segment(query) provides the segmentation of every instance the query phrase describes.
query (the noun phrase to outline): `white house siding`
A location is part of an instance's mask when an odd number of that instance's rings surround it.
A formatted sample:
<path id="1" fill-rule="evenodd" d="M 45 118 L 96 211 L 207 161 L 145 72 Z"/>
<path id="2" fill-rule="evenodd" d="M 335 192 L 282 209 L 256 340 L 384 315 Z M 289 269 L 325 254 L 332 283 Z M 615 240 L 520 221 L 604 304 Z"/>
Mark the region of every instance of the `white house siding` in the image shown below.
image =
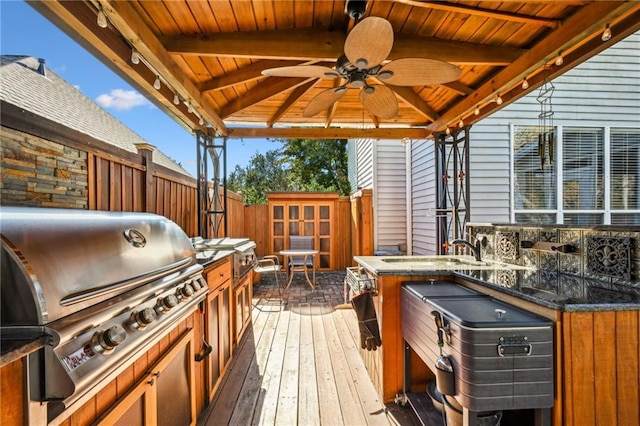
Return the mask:
<path id="1" fill-rule="evenodd" d="M 397 140 L 380 140 L 374 142 L 374 163 L 375 167 L 373 192 L 374 202 L 374 242 L 376 250 L 385 249 L 397 249 L 397 244 L 406 242 L 407 229 L 406 224 L 406 192 L 407 184 L 406 180 L 405 147 Z"/>
<path id="2" fill-rule="evenodd" d="M 640 124 L 640 33 L 636 33 L 563 75 L 551 81 L 555 88 L 552 100 L 554 125 L 598 127 L 608 126 L 638 128 Z M 522 125 L 537 126 L 540 105 L 536 100 L 538 89 L 530 94 L 473 126 L 470 133 L 471 222 L 510 222 L 510 125 Z"/>
<path id="3" fill-rule="evenodd" d="M 412 146 L 412 177 L 411 188 L 413 209 L 412 214 L 412 244 L 413 254 L 420 255 L 429 255 L 436 254 L 437 250 L 436 220 L 435 213 L 436 202 L 435 185 L 435 147 L 433 139 L 424 141 L 413 141 Z"/>
<path id="4" fill-rule="evenodd" d="M 374 141 L 366 139 L 348 140 L 348 157 L 349 155 L 348 167 L 349 177 L 352 190 L 355 191 L 359 188 L 364 189 L 369 189 L 373 188 L 373 175 L 374 171 L 373 160 L 373 145 Z"/>

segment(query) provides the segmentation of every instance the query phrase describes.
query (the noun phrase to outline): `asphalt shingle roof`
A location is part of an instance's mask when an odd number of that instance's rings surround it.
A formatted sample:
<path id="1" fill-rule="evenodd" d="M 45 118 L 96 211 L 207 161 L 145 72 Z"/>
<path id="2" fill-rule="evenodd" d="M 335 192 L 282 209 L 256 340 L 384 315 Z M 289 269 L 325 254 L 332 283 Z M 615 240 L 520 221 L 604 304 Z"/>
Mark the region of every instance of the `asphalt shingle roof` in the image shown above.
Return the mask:
<path id="1" fill-rule="evenodd" d="M 38 71 L 40 64 L 37 58 L 28 56 L 0 55 L 0 99 L 8 103 L 120 148 L 137 154 L 135 144 L 144 143 L 153 145 L 153 143 L 145 140 L 74 87 L 48 68 L 45 76 Z M 192 177 L 187 171 L 156 148 L 153 152 L 153 162 L 185 175 Z"/>

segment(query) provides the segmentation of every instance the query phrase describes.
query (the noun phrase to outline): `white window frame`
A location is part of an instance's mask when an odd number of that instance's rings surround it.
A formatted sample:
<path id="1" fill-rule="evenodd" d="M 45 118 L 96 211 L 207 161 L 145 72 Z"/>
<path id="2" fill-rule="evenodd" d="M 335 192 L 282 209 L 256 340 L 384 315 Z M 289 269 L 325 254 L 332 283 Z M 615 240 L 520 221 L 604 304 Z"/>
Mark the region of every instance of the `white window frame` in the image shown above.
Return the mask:
<path id="1" fill-rule="evenodd" d="M 564 167 L 557 167 L 556 174 L 556 209 L 516 210 L 515 205 L 515 157 L 514 152 L 516 127 L 530 127 L 534 125 L 516 124 L 510 123 L 510 144 L 511 178 L 510 183 L 511 205 L 511 221 L 515 224 L 517 214 L 545 214 L 556 215 L 556 224 L 564 224 L 564 214 L 593 214 L 602 215 L 602 224 L 607 225 L 611 224 L 612 215 L 640 214 L 640 209 L 630 210 L 613 210 L 611 206 L 611 195 L 612 191 L 611 184 L 611 129 L 634 129 L 640 131 L 640 128 L 624 126 L 617 127 L 607 126 L 570 126 L 556 125 L 557 137 L 555 150 L 556 154 L 556 164 L 563 165 L 563 137 L 565 128 L 578 127 L 603 131 L 603 164 L 604 198 L 603 209 L 591 210 L 565 210 L 563 200 Z"/>

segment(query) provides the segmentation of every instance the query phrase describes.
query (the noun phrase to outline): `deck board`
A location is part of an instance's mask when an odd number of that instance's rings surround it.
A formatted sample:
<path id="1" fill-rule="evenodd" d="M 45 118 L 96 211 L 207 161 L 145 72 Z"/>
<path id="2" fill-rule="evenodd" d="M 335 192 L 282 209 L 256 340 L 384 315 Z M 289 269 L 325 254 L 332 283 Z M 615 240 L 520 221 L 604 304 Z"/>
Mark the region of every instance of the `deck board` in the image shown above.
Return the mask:
<path id="1" fill-rule="evenodd" d="M 234 359 L 214 399 L 198 422 L 199 426 L 220 425 L 373 425 L 414 425 L 419 424 L 408 408 L 382 403 L 369 377 L 359 353 L 359 334 L 356 317 L 352 309 L 333 309 L 343 303 L 342 278 L 335 273 L 319 274 L 315 293 L 302 282 L 294 281 L 289 291 L 280 296 L 272 282 L 265 278 L 255 287 L 251 325 L 234 353 Z"/>

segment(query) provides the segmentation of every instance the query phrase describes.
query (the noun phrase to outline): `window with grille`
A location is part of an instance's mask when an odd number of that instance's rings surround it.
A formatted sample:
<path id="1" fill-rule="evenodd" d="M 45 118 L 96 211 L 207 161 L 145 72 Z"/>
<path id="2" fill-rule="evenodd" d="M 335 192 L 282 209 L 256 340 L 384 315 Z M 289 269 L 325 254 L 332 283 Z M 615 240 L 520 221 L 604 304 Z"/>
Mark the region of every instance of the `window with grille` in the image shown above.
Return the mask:
<path id="1" fill-rule="evenodd" d="M 560 127 L 556 130 L 560 136 L 555 150 L 547 151 L 544 167 L 538 146 L 537 126 L 516 126 L 514 130 L 513 157 L 514 190 L 513 196 L 514 218 L 518 223 L 584 225 L 612 224 L 617 225 L 640 225 L 640 129 Z M 559 158 L 562 164 L 556 164 Z"/>

